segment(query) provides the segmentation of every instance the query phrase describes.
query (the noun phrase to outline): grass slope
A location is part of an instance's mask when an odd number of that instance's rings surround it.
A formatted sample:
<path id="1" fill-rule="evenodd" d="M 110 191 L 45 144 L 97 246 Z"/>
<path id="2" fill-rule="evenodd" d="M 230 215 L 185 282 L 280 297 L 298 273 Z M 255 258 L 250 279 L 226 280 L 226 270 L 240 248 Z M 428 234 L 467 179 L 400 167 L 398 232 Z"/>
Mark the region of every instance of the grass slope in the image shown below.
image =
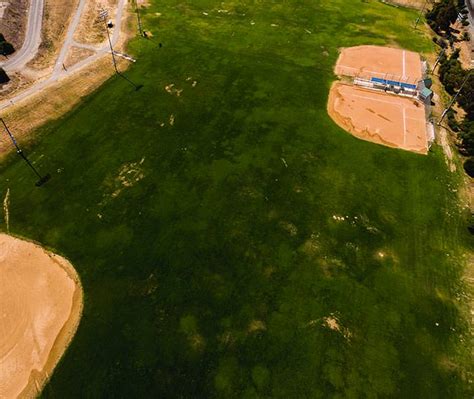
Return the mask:
<path id="1" fill-rule="evenodd" d="M 152 3 L 144 23 L 164 45 L 161 50 L 146 40 L 132 42 L 131 49 L 140 60 L 127 74 L 145 87 L 136 93 L 125 82 L 114 78 L 63 119 L 44 127 L 30 153 L 37 166 L 54 175 L 44 188 L 36 189 L 25 165 L 12 156 L 0 169 L 3 195 L 9 187 L 11 231 L 39 241 L 67 256 L 79 271 L 85 290 L 85 313 L 75 340 L 42 395 L 47 398 L 80 397 L 283 398 L 374 397 L 459 398 L 467 394 L 462 378 L 463 338 L 467 328 L 456 300 L 461 296 L 462 254 L 465 231 L 455 192 L 456 180 L 447 171 L 439 148 L 424 157 L 359 141 L 337 127 L 326 114 L 326 101 L 339 46 L 394 43 L 415 51 L 431 51 L 429 40 L 408 28 L 416 15 L 410 11 L 388 7 L 375 1 L 315 0 L 225 2 L 164 0 Z M 325 323 L 327 317 L 337 318 L 341 331 L 331 330 Z"/>

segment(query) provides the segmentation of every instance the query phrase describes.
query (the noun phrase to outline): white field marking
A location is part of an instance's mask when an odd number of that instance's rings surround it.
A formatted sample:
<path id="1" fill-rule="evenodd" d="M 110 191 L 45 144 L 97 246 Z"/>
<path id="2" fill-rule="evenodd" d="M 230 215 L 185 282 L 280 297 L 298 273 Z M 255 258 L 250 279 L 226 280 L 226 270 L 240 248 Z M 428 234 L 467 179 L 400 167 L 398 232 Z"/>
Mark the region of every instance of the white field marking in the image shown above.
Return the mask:
<path id="1" fill-rule="evenodd" d="M 363 96 L 357 95 L 352 95 L 352 97 L 355 97 L 365 99 L 382 103 L 386 103 L 391 105 L 400 106 L 398 107 L 403 107 L 403 105 L 399 104 L 395 103 L 397 102 L 386 101 L 370 97 Z"/>
<path id="2" fill-rule="evenodd" d="M 403 138 L 403 144 L 405 147 L 406 143 L 406 114 L 405 107 L 403 107 L 403 129 L 404 133 Z"/>
<path id="3" fill-rule="evenodd" d="M 358 71 L 359 71 L 362 73 L 368 73 L 377 74 L 385 77 L 386 75 L 395 76 L 397 75 L 395 75 L 380 71 L 375 71 L 358 68 L 347 66 L 342 65 L 338 65 L 338 67 L 340 67 L 348 69 L 352 69 Z"/>
<path id="4" fill-rule="evenodd" d="M 7 230 L 8 233 L 9 231 L 9 203 L 10 191 L 8 187 L 3 203 L 4 213 L 4 219 L 6 224 Z"/>

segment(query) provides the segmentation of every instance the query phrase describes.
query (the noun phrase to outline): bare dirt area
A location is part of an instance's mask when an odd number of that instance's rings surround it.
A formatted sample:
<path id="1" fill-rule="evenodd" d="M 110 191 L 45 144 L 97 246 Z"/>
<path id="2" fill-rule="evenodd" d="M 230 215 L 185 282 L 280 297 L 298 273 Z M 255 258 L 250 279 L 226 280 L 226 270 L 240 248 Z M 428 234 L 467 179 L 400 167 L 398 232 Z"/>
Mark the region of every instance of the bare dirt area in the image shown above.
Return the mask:
<path id="1" fill-rule="evenodd" d="M 369 141 L 426 155 L 429 143 L 424 104 L 413 97 L 397 95 L 392 93 L 354 85 L 337 82 L 331 87 L 328 104 L 328 113 L 338 125 L 358 138 Z M 370 87 L 371 78 L 397 81 L 416 85 L 423 77 L 420 54 L 401 49 L 377 46 L 356 46 L 342 50 L 335 67 L 335 74 L 355 81 Z"/>
<path id="2" fill-rule="evenodd" d="M 416 84 L 422 77 L 421 59 L 417 53 L 401 49 L 387 47 L 368 45 L 352 47 L 342 49 L 338 60 L 335 67 L 335 73 L 340 76 L 346 76 L 359 77 L 369 79 L 373 77 L 387 79 L 394 79 Z"/>
<path id="3" fill-rule="evenodd" d="M 460 50 L 459 56 L 459 60 L 461 64 L 464 69 L 470 69 L 474 67 L 474 65 L 472 61 L 474 58 L 473 59 L 473 54 L 470 42 L 466 41 L 462 41 L 454 44 L 455 48 Z"/>
<path id="4" fill-rule="evenodd" d="M 426 0 L 381 0 L 385 3 L 392 4 L 398 6 L 411 8 L 420 9 L 420 10 L 424 7 L 425 1 Z M 431 0 L 427 2 L 430 4 L 434 2 L 435 1 Z"/>
<path id="5" fill-rule="evenodd" d="M 373 91 L 337 82 L 331 88 L 328 104 L 328 112 L 331 117 L 338 125 L 358 138 L 392 147 L 399 148 L 423 154 L 427 154 L 428 148 L 424 106 L 413 99 Z"/>
<path id="6" fill-rule="evenodd" d="M 44 9 L 44 15 L 42 29 L 42 41 L 40 45 L 38 53 L 35 58 L 28 63 L 28 67 L 35 69 L 44 69 L 52 66 L 59 53 L 61 46 L 64 41 L 70 21 L 77 7 L 79 0 L 45 0 Z"/>
<path id="7" fill-rule="evenodd" d="M 39 245 L 0 233 L 0 398 L 35 397 L 49 377 L 71 340 L 77 329 L 82 312 L 83 296 L 80 281 L 73 267 L 66 259 L 45 250 Z"/>
<path id="8" fill-rule="evenodd" d="M 13 44 L 16 50 L 21 47 L 24 40 L 26 29 L 29 4 L 29 0 L 4 0 L 5 5 L 8 3 L 7 7 L 3 10 L 3 14 L 0 20 L 0 33 L 4 34 L 6 40 Z"/>
<path id="9" fill-rule="evenodd" d="M 86 6 L 85 11 L 82 16 L 79 27 L 74 36 L 74 40 L 79 43 L 92 44 L 100 44 L 106 40 L 105 22 L 98 16 L 102 10 L 108 10 L 108 15 L 107 19 L 114 19 L 117 5 L 117 0 L 89 0 Z"/>
<path id="10" fill-rule="evenodd" d="M 93 50 L 90 50 L 85 48 L 73 46 L 70 49 L 66 59 L 64 63 L 66 69 L 91 56 L 95 53 Z"/>
<path id="11" fill-rule="evenodd" d="M 32 83 L 32 80 L 28 78 L 25 74 L 16 73 L 12 73 L 8 76 L 10 77 L 10 81 L 7 85 L 0 86 L 0 97 L 5 97 L 26 87 Z"/>

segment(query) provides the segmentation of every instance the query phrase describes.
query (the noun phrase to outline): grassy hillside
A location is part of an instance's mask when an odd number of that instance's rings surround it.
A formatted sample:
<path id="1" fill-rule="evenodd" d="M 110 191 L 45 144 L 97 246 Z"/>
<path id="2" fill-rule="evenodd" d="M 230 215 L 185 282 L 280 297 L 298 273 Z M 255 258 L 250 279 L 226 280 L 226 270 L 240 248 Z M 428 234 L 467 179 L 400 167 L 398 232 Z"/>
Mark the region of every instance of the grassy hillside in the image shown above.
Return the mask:
<path id="1" fill-rule="evenodd" d="M 417 51 L 431 51 L 430 40 L 409 28 L 417 13 L 384 5 L 376 1 L 312 0 L 219 2 L 206 0 L 153 2 L 143 21 L 163 48 L 143 39 L 132 42 L 130 50 L 140 59 L 127 74 L 145 87 L 135 93 L 125 81 L 113 78 L 72 113 L 40 130 L 38 142 L 28 151 L 38 167 L 53 178 L 39 190 L 25 166 L 13 156 L 0 169 L 0 196 L 10 189 L 10 231 L 41 242 L 70 258 L 82 278 L 85 292 L 85 313 L 74 341 L 43 394 L 47 398 L 83 397 L 164 398 L 376 398 L 461 398 L 468 394 L 463 378 L 466 325 L 459 310 L 465 229 L 456 196 L 456 176 L 448 172 L 439 148 L 424 157 L 360 141 L 338 128 L 326 114 L 326 102 L 339 47 L 361 44 L 395 44 Z"/>

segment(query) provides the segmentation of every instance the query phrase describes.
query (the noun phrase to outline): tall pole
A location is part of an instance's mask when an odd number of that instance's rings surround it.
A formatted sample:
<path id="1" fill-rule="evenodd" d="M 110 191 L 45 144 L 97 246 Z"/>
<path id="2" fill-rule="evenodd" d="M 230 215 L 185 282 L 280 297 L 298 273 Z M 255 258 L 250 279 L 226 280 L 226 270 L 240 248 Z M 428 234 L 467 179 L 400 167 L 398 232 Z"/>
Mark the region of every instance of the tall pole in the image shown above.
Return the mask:
<path id="1" fill-rule="evenodd" d="M 417 26 L 418 25 L 420 21 L 424 11 L 428 2 L 428 0 L 425 0 L 425 2 L 423 6 L 415 23 L 414 29 L 416 30 Z"/>
<path id="2" fill-rule="evenodd" d="M 138 0 L 135 0 L 135 5 L 136 9 L 137 19 L 139 31 L 141 36 L 144 36 L 144 33 L 142 27 L 140 12 L 138 4 Z"/>
<path id="3" fill-rule="evenodd" d="M 441 58 L 444 54 L 444 50 L 441 50 L 439 55 L 438 56 L 434 65 L 431 73 L 434 74 L 435 70 L 441 59 Z"/>
<path id="4" fill-rule="evenodd" d="M 107 15 L 108 15 L 107 11 L 102 11 L 100 14 L 104 21 L 109 45 L 112 57 L 114 67 L 116 74 L 125 80 L 134 87 L 137 92 L 142 86 L 143 85 L 137 85 L 119 71 L 117 65 L 114 51 L 111 39 L 108 25 L 107 20 Z"/>
<path id="5" fill-rule="evenodd" d="M 458 97 L 471 74 L 471 71 L 469 71 L 463 81 L 458 91 L 452 99 L 449 104 L 447 108 L 442 113 L 440 121 L 438 122 L 438 126 L 441 125 L 442 122 L 449 111 L 455 102 L 457 98 Z"/>
<path id="6" fill-rule="evenodd" d="M 15 138 L 11 132 L 2 117 L 0 120 L 2 123 L 5 129 L 16 149 L 17 154 L 22 158 L 33 171 L 35 174 L 39 179 L 36 183 L 36 186 L 40 186 L 45 183 L 49 180 L 51 176 L 48 174 L 44 176 L 41 176 L 41 175 L 32 164 L 23 152 L 19 146 Z"/>

